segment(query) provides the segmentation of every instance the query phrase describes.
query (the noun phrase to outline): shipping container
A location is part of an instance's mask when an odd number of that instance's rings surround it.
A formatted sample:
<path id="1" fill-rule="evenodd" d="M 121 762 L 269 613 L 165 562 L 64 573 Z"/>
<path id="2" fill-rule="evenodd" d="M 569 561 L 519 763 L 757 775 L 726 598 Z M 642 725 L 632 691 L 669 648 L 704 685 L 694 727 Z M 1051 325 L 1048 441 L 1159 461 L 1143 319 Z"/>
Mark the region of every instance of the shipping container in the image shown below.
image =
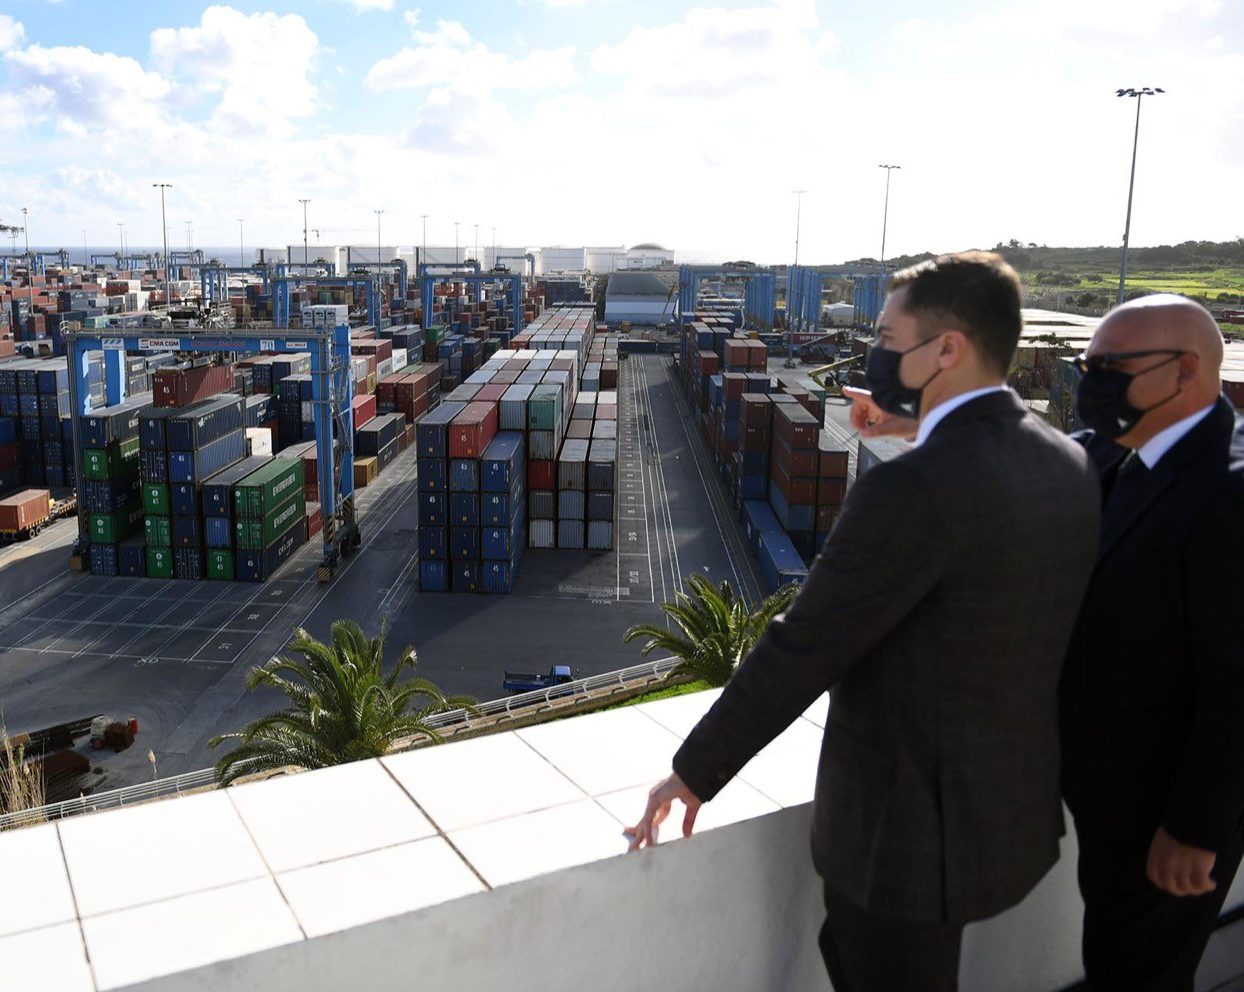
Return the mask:
<path id="1" fill-rule="evenodd" d="M 235 542 L 238 549 L 261 549 L 267 546 L 290 527 L 295 520 L 305 518 L 305 502 L 301 489 L 293 494 L 285 505 L 277 508 L 262 518 L 238 518 L 234 525 Z"/>
<path id="2" fill-rule="evenodd" d="M 508 493 L 523 481 L 525 475 L 524 446 L 523 433 L 506 431 L 497 434 L 485 450 L 480 460 L 480 491 L 491 493 Z"/>
<path id="3" fill-rule="evenodd" d="M 587 547 L 591 550 L 610 550 L 613 545 L 613 525 L 611 521 L 593 520 L 587 523 Z"/>
<path id="4" fill-rule="evenodd" d="M 246 457 L 245 431 L 240 428 L 231 433 L 217 439 L 196 450 L 171 450 L 168 454 L 168 479 L 174 483 L 186 483 L 201 482 Z"/>
<path id="5" fill-rule="evenodd" d="M 138 435 L 140 416 L 153 405 L 151 395 L 147 392 L 122 403 L 96 410 L 82 416 L 79 423 L 80 442 L 84 448 L 105 448 L 108 444 L 125 440 Z"/>
<path id="6" fill-rule="evenodd" d="M 443 560 L 420 560 L 419 564 L 420 592 L 447 592 L 449 588 L 448 579 L 448 562 Z"/>
<path id="7" fill-rule="evenodd" d="M 84 448 L 83 453 L 83 478 L 87 480 L 105 481 L 122 475 L 133 474 L 138 471 L 139 437 L 133 437 L 119 442 L 113 442 L 103 448 Z"/>
<path id="8" fill-rule="evenodd" d="M 232 581 L 235 577 L 234 570 L 234 556 L 231 550 L 217 548 L 210 548 L 205 552 L 206 576 L 208 580 Z"/>
<path id="9" fill-rule="evenodd" d="M 233 371 L 230 366 L 215 364 L 206 364 L 187 369 L 158 369 L 152 375 L 154 405 L 158 407 L 185 407 L 232 389 L 233 383 Z"/>
<path id="10" fill-rule="evenodd" d="M 498 411 L 496 403 L 479 403 L 471 402 L 450 423 L 448 433 L 448 453 L 450 457 L 461 458 L 478 458 L 497 433 L 498 425 Z"/>
<path id="11" fill-rule="evenodd" d="M 448 457 L 448 430 L 450 422 L 465 409 L 466 404 L 443 402 L 437 409 L 430 412 L 416 424 L 417 450 L 418 457 L 443 458 Z"/>
<path id="12" fill-rule="evenodd" d="M 232 518 L 234 505 L 233 488 L 235 484 L 257 472 L 274 460 L 270 456 L 251 456 L 207 478 L 202 485 L 202 507 L 204 516 Z"/>
<path id="13" fill-rule="evenodd" d="M 238 550 L 235 556 L 235 566 L 237 578 L 241 581 L 262 582 L 269 578 L 296 553 L 297 549 L 305 542 L 305 520 L 300 516 L 293 526 L 264 549 Z"/>
<path id="14" fill-rule="evenodd" d="M 234 484 L 234 508 L 236 517 L 262 518 L 287 503 L 292 493 L 302 493 L 303 481 L 303 465 L 300 458 L 275 458 L 254 472 Z"/>
<path id="15" fill-rule="evenodd" d="M 168 516 L 147 514 L 143 521 L 145 541 L 148 547 L 166 547 L 171 548 L 173 544 L 171 518 Z"/>
<path id="16" fill-rule="evenodd" d="M 93 543 L 116 544 L 128 538 L 143 526 L 144 515 L 141 502 L 135 502 L 108 514 L 89 514 L 87 520 L 87 529 L 88 539 Z"/>
<path id="17" fill-rule="evenodd" d="M 243 408 L 244 398 L 233 394 L 228 394 L 205 401 L 183 409 L 168 418 L 166 425 L 167 444 L 170 451 L 190 452 L 201 449 L 208 444 L 231 434 L 243 432 L 245 427 Z"/>
<path id="18" fill-rule="evenodd" d="M 9 535 L 17 535 L 42 525 L 47 519 L 50 513 L 50 492 L 42 489 L 29 489 L 0 499 L 0 532 Z"/>
<path id="19" fill-rule="evenodd" d="M 151 577 L 164 578 L 172 578 L 174 574 L 173 551 L 171 547 L 153 547 L 148 540 L 146 551 L 147 576 Z"/>

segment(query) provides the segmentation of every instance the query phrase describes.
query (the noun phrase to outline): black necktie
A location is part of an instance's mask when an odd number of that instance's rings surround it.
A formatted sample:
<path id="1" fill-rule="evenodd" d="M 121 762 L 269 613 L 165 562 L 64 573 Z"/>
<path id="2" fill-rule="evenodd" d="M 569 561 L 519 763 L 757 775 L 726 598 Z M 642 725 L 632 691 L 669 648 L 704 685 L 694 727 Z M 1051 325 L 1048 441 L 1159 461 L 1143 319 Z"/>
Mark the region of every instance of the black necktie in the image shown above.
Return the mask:
<path id="1" fill-rule="evenodd" d="M 1107 511 L 1114 511 L 1130 502 L 1132 498 L 1144 485 L 1151 472 L 1136 452 L 1132 451 L 1125 458 L 1117 471 L 1111 491 L 1106 504 Z"/>

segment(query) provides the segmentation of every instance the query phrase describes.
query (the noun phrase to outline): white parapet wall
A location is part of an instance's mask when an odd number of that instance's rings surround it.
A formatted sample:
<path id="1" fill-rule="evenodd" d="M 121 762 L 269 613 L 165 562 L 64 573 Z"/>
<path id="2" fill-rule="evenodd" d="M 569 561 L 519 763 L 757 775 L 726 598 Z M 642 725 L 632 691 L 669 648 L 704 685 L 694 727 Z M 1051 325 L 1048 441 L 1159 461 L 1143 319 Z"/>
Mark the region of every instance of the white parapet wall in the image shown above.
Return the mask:
<path id="1" fill-rule="evenodd" d="M 668 771 L 669 757 L 717 693 L 684 696 L 369 761 L 0 834 L 0 873 L 10 897 L 0 902 L 0 991 L 142 989 L 148 992 L 406 990 L 414 986 L 478 990 L 829 989 L 815 941 L 821 920 L 821 885 L 811 866 L 808 839 L 813 784 L 826 703 L 814 705 L 702 810 L 694 837 L 680 840 L 678 811 L 665 823 L 659 848 L 627 855 L 621 829 L 640 815 L 649 786 Z M 963 992 L 1056 992 L 1079 979 L 1079 904 L 1074 875 L 1074 839 L 1067 836 L 1061 861 L 1019 907 L 967 929 L 961 974 Z M 1243 970 L 1240 933 L 1228 931 L 1211 948 L 1197 989 L 1208 989 Z M 1244 902 L 1238 879 L 1227 905 Z"/>

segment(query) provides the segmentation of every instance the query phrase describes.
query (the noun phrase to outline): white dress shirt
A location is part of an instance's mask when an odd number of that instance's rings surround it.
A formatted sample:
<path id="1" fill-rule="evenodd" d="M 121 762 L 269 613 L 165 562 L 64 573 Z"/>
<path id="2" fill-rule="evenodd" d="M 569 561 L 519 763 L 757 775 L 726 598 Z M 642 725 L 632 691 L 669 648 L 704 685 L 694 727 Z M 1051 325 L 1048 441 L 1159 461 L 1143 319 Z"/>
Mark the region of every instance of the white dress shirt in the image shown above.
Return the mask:
<path id="1" fill-rule="evenodd" d="M 969 391 L 955 396 L 939 404 L 927 413 L 920 422 L 917 434 L 913 444 L 918 447 L 925 441 L 937 425 L 948 415 L 956 409 L 981 396 L 1008 389 L 1004 384 L 998 384 Z"/>
<path id="2" fill-rule="evenodd" d="M 1164 455 L 1212 411 L 1217 403 L 1212 403 L 1201 410 L 1169 426 L 1157 434 L 1137 450 L 1137 454 L 1148 470 L 1152 470 Z"/>

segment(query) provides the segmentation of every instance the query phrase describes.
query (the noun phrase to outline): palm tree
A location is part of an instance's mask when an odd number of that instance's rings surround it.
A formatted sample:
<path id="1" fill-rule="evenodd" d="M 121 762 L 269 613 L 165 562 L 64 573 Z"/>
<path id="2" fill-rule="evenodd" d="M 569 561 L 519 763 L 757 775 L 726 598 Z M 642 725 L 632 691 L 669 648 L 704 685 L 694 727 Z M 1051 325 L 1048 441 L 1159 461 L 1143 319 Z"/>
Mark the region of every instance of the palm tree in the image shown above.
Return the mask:
<path id="1" fill-rule="evenodd" d="M 681 633 L 652 624 L 642 624 L 629 628 L 624 635 L 624 643 L 643 637 L 649 638 L 641 653 L 646 656 L 657 647 L 681 659 L 671 674 L 675 676 L 690 675 L 708 682 L 713 687 L 723 686 L 774 617 L 786 610 L 797 595 L 799 587 L 792 584 L 779 589 L 752 610 L 735 595 L 726 581 L 716 586 L 701 576 L 692 574 L 687 583 L 693 595 L 678 591 L 674 601 L 661 604 L 661 610 L 674 620 Z"/>
<path id="2" fill-rule="evenodd" d="M 478 714 L 473 698 L 465 696 L 446 697 L 432 681 L 414 677 L 401 681 L 404 672 L 417 666 L 415 649 L 406 646 L 390 674 L 383 674 L 383 650 L 387 624 L 376 638 L 368 640 L 356 623 L 342 619 L 332 623 L 332 645 L 319 643 L 300 627 L 288 647 L 297 658 L 277 656 L 247 673 L 247 690 L 272 686 L 286 695 L 290 706 L 249 724 L 240 732 L 214 737 L 208 744 L 213 748 L 231 738 L 241 743 L 216 763 L 219 785 L 226 786 L 245 774 L 291 766 L 314 769 L 385 755 L 396 740 L 421 734 L 438 744 L 443 738 L 425 721 L 433 714 L 461 708 Z M 421 708 L 415 705 L 420 698 L 429 701 Z"/>

